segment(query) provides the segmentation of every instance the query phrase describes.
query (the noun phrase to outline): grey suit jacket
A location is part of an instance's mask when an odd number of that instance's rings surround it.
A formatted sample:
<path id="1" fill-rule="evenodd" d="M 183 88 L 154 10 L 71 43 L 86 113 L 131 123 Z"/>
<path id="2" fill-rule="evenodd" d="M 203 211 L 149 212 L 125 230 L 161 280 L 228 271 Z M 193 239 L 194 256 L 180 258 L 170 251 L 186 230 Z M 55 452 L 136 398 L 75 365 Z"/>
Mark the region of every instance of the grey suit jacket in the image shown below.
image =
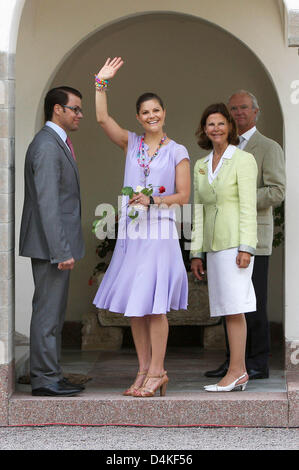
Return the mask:
<path id="1" fill-rule="evenodd" d="M 256 250 L 256 255 L 270 255 L 272 251 L 273 235 L 273 208 L 279 206 L 285 198 L 285 165 L 283 152 L 279 144 L 273 140 L 264 136 L 257 130 L 250 139 L 244 149 L 248 152 L 254 155 L 258 166 L 257 191 L 257 206 L 258 242 Z"/>
<path id="2" fill-rule="evenodd" d="M 21 226 L 19 252 L 21 256 L 48 260 L 52 263 L 58 263 L 71 258 L 78 259 L 84 257 L 84 244 L 81 226 L 81 211 L 80 192 L 78 168 L 67 146 L 53 129 L 45 125 L 33 139 L 27 151 L 25 163 L 25 195 Z"/>

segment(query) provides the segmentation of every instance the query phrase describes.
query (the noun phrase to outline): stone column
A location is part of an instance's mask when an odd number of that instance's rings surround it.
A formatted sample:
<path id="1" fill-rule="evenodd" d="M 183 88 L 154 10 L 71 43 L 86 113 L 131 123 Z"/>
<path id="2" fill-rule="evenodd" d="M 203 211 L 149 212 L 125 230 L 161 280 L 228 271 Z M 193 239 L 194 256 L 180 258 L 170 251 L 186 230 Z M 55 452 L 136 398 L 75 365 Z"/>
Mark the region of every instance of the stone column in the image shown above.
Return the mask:
<path id="1" fill-rule="evenodd" d="M 0 425 L 8 425 L 8 418 L 9 398 L 14 389 L 14 277 L 14 180 L 14 171 L 15 165 L 14 161 L 15 111 L 15 55 L 19 24 L 25 0 L 0 0 Z"/>
<path id="2" fill-rule="evenodd" d="M 291 104 L 288 113 L 286 124 L 286 132 L 290 135 L 289 152 L 286 156 L 287 169 L 286 214 L 286 282 L 285 286 L 286 290 L 286 305 L 285 328 L 286 343 L 285 358 L 286 370 L 296 373 L 297 391 L 297 399 L 299 400 L 299 335 L 298 312 L 298 302 L 299 302 L 297 273 L 298 257 L 297 243 L 299 230 L 297 219 L 295 223 L 293 222 L 294 214 L 294 207 L 298 208 L 297 177 L 298 172 L 296 167 L 297 153 L 297 146 L 296 135 L 298 131 L 298 119 L 299 103 L 298 94 L 299 78 L 298 73 L 289 79 L 293 80 L 290 91 L 294 90 L 294 94 L 290 99 Z M 299 49 L 299 7 L 294 0 L 283 0 L 286 8 L 285 17 L 286 39 L 288 47 L 295 47 Z"/>
<path id="3" fill-rule="evenodd" d="M 13 378 L 14 364 L 14 242 L 14 124 L 15 88 L 14 55 L 7 52 L 0 52 L 0 424 L 5 425 L 8 421 L 8 400 L 13 390 L 14 382 Z"/>

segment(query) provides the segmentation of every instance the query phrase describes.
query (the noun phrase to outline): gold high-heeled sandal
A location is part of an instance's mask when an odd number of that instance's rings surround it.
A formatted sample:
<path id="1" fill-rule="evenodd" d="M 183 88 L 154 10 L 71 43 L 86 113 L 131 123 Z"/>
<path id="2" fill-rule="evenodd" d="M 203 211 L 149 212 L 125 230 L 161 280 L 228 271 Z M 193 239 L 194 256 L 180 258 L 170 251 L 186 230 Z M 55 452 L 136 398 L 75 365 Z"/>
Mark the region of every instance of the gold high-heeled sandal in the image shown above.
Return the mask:
<path id="1" fill-rule="evenodd" d="M 137 389 L 133 394 L 134 397 L 153 397 L 158 389 L 160 389 L 160 397 L 165 396 L 166 392 L 167 385 L 169 380 L 167 376 L 167 371 L 162 372 L 159 376 L 147 375 L 141 388 Z M 160 378 L 161 382 L 153 389 L 152 390 L 146 387 L 147 381 L 152 378 Z"/>
<path id="2" fill-rule="evenodd" d="M 137 391 L 140 388 L 141 388 L 144 382 L 142 384 L 140 387 L 137 387 L 135 385 L 136 380 L 138 376 L 144 376 L 146 377 L 148 371 L 138 371 L 137 376 L 134 383 L 125 391 L 123 393 L 124 396 L 133 396 L 133 392 Z"/>

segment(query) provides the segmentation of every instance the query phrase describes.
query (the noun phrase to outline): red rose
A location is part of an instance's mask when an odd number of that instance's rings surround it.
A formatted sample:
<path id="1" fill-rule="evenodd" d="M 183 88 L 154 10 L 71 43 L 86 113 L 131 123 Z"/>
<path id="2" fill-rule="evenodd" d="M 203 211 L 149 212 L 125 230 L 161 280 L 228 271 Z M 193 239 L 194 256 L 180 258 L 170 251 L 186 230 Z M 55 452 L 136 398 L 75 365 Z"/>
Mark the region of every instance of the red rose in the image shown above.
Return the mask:
<path id="1" fill-rule="evenodd" d="M 165 192 L 165 188 L 166 187 L 162 186 L 159 188 L 159 193 L 161 194 Z"/>

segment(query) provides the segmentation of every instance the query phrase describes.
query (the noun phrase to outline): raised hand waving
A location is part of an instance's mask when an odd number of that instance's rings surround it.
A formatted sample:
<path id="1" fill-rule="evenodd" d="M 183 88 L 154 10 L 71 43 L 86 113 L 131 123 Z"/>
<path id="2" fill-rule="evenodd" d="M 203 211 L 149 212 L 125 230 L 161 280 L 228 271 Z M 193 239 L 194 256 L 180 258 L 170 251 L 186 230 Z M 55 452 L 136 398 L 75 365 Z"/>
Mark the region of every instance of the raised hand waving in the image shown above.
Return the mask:
<path id="1" fill-rule="evenodd" d="M 97 77 L 103 80 L 108 80 L 114 77 L 117 72 L 121 67 L 124 63 L 124 62 L 121 57 L 115 57 L 115 58 L 111 60 L 110 58 L 107 59 L 104 65 L 99 71 L 97 75 Z"/>

